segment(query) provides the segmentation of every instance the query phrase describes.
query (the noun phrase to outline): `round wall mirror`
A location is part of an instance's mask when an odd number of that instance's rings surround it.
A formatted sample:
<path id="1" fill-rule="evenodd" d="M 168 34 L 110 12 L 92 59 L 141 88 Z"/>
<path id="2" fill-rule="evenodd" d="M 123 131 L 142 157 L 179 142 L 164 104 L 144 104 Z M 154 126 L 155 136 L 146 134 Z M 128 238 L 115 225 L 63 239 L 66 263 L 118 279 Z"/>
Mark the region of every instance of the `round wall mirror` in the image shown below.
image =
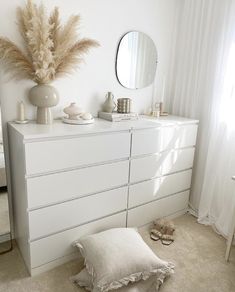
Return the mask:
<path id="1" fill-rule="evenodd" d="M 137 89 L 146 87 L 152 84 L 154 80 L 157 66 L 157 50 L 155 45 L 153 41 L 149 36 L 144 33 L 136 31 L 132 31 L 124 35 L 121 40 L 118 47 L 116 61 L 116 72 L 117 78 L 121 85 L 127 88 L 132 89 Z"/>

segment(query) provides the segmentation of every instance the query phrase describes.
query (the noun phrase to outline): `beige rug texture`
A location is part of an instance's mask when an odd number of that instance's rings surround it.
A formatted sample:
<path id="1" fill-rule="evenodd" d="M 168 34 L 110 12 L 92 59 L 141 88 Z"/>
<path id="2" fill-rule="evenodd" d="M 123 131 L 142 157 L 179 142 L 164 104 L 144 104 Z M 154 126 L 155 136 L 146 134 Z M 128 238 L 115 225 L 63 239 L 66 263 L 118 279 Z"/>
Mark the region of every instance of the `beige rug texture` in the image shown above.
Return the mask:
<path id="1" fill-rule="evenodd" d="M 159 242 L 153 242 L 149 237 L 149 233 L 146 227 L 141 228 L 140 232 L 146 242 L 154 251 L 157 255 L 163 259 L 174 262 L 176 266 L 174 275 L 169 278 L 162 286 L 160 290 L 162 292 L 235 292 L 235 247 L 232 248 L 231 256 L 229 264 L 225 261 L 224 257 L 226 245 L 225 239 L 218 235 L 209 227 L 198 224 L 195 218 L 190 215 L 184 215 L 174 220 L 176 225 L 175 242 L 168 247 L 163 245 Z M 69 281 L 70 276 L 74 275 L 82 269 L 83 263 L 75 260 L 37 276 L 30 278 L 23 263 L 23 261 L 17 248 L 15 247 L 13 251 L 0 257 L 0 291 L 10 292 L 68 292 L 72 291 L 77 292 L 84 292 L 85 290 L 79 288 Z"/>

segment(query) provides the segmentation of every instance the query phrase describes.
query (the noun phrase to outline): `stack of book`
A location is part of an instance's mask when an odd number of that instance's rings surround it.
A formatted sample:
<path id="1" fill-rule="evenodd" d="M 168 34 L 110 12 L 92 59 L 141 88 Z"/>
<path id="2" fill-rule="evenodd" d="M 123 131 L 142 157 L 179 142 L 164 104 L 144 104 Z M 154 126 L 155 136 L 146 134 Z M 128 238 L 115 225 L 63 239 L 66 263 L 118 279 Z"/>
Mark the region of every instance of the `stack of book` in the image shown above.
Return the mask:
<path id="1" fill-rule="evenodd" d="M 99 118 L 114 122 L 125 121 L 133 120 L 137 120 L 138 118 L 138 113 L 120 113 L 114 112 L 110 113 L 106 112 L 99 112 Z"/>

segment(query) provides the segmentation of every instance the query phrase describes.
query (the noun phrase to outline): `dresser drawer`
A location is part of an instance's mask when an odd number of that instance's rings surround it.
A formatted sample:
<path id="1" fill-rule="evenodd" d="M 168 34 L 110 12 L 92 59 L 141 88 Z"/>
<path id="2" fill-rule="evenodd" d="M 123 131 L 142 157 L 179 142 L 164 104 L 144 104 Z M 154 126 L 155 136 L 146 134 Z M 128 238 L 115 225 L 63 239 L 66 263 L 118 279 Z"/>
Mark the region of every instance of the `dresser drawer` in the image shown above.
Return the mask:
<path id="1" fill-rule="evenodd" d="M 128 183 L 129 164 L 128 160 L 114 163 L 84 168 L 76 170 L 42 176 L 27 179 L 28 201 L 28 208 L 35 208 L 64 201 L 89 194 L 96 193 L 109 189 L 122 186 Z"/>
<path id="2" fill-rule="evenodd" d="M 128 227 L 135 227 L 142 226 L 149 223 L 158 218 L 169 216 L 175 213 L 182 211 L 186 211 L 188 207 L 189 193 L 189 191 L 185 191 L 166 198 L 163 198 L 159 200 L 140 206 L 132 209 L 128 211 Z"/>
<path id="3" fill-rule="evenodd" d="M 29 212 L 29 228 L 30 240 L 33 240 L 42 237 L 50 235 L 54 233 L 86 223 L 112 214 L 118 212 L 125 210 L 127 206 L 127 187 L 121 188 L 86 197 L 80 199 L 74 200 L 48 207 Z"/>
<path id="4" fill-rule="evenodd" d="M 157 153 L 162 151 L 180 148 L 194 146 L 196 142 L 197 129 L 197 125 L 185 125 L 187 126 L 165 127 L 161 127 L 153 129 L 141 130 L 134 132 L 132 138 L 132 156 Z"/>
<path id="5" fill-rule="evenodd" d="M 70 168 L 80 166 L 87 165 L 124 158 L 128 158 L 130 153 L 130 133 L 114 133 L 110 134 L 106 134 L 87 136 L 76 138 L 58 140 L 27 143 L 25 144 L 26 166 L 26 175 L 42 173 Z"/>
<path id="6" fill-rule="evenodd" d="M 189 189 L 191 184 L 191 178 L 192 170 L 187 170 L 189 171 L 185 171 L 165 176 L 159 178 L 144 182 L 135 184 L 130 186 L 129 195 L 129 208 L 131 208 L 166 196 L 179 192 Z"/>
<path id="7" fill-rule="evenodd" d="M 195 148 L 187 148 L 183 149 L 170 151 L 165 151 L 160 153 L 138 158 L 131 159 L 130 182 L 136 182 L 145 180 L 164 175 L 180 171 L 187 169 L 192 168 L 193 164 L 194 154 Z"/>
<path id="8" fill-rule="evenodd" d="M 112 228 L 119 227 L 126 227 L 126 212 L 122 212 L 111 216 L 106 217 L 90 223 L 71 229 L 32 242 L 30 244 L 31 264 L 31 268 L 34 268 L 50 262 L 57 259 L 75 252 L 78 252 L 77 248 L 72 247 L 72 243 L 81 237 L 84 236 Z"/>

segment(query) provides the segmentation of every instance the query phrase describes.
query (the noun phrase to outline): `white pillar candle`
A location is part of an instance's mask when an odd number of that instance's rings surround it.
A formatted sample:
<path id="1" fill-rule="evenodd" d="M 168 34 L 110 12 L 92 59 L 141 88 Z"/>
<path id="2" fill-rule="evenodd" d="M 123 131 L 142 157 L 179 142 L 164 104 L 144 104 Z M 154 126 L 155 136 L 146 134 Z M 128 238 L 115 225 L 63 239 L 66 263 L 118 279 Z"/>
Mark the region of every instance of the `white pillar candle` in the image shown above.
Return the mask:
<path id="1" fill-rule="evenodd" d="M 23 102 L 22 100 L 19 104 L 19 119 L 20 121 L 24 121 L 25 119 L 25 107 Z"/>

